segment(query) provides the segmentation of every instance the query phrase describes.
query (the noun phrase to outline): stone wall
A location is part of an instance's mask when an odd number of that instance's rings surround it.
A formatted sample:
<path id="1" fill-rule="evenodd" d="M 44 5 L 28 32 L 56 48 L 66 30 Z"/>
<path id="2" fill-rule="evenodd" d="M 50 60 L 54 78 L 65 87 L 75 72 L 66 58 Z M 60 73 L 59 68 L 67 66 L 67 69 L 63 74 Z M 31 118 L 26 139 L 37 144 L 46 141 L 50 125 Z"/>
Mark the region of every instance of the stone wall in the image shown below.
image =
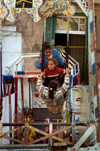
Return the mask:
<path id="1" fill-rule="evenodd" d="M 17 24 L 19 24 L 18 29 L 17 27 L 18 32 L 22 33 L 23 39 L 23 53 L 27 53 L 40 52 L 41 48 L 42 47 L 36 47 L 38 46 L 42 46 L 43 37 L 43 33 L 44 21 L 43 16 L 39 22 L 34 22 L 29 15 L 30 14 L 24 13 L 20 13 L 18 16 Z M 37 69 L 36 69 L 34 65 L 38 59 L 39 58 L 34 58 L 30 57 L 32 58 L 25 58 L 24 60 L 23 69 L 24 71 L 28 71 L 39 70 Z M 24 100 L 26 104 L 27 107 L 29 104 L 29 86 L 28 79 L 24 79 Z"/>
<path id="2" fill-rule="evenodd" d="M 44 21 L 43 17 L 41 15 L 41 18 L 39 22 L 34 22 L 32 18 L 31 18 L 29 14 L 22 12 L 18 14 L 17 13 L 17 17 L 13 23 L 10 22 L 6 20 L 3 22 L 3 26 L 16 26 L 17 28 L 17 32 L 19 32 L 22 36 L 22 52 L 23 54 L 27 53 L 40 52 L 41 48 L 42 47 L 37 47 L 37 45 L 40 46 L 42 46 L 43 37 L 43 33 Z M 39 58 L 25 58 L 23 62 L 23 69 L 24 71 L 28 71 L 39 70 L 35 68 L 34 65 L 38 59 Z M 24 101 L 26 105 L 27 106 L 28 106 L 29 98 L 29 88 L 28 79 L 25 79 L 24 82 Z M 11 59 L 10 61 L 12 61 Z"/>
<path id="3" fill-rule="evenodd" d="M 18 32 L 22 33 L 23 39 L 23 53 L 29 53 L 36 52 L 40 52 L 41 48 L 37 48 L 37 45 L 41 46 L 42 45 L 43 37 L 43 31 L 44 23 L 43 16 L 39 22 L 34 22 L 32 18 L 28 15 L 30 14 L 24 13 L 20 13 L 18 16 L 19 20 L 18 18 L 17 23 L 21 25 L 22 26 L 18 26 Z M 34 64 L 36 61 L 36 59 L 30 58 L 26 58 L 24 61 L 24 65 L 23 70 L 34 70 L 35 68 L 34 69 Z"/>

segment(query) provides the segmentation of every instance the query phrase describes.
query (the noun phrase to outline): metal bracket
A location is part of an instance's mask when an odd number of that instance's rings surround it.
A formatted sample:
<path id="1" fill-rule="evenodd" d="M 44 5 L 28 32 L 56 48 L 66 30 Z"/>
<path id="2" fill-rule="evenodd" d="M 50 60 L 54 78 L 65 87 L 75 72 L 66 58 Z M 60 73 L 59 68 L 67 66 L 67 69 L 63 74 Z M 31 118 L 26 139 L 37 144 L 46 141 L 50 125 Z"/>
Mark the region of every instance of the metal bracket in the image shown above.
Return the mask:
<path id="1" fill-rule="evenodd" d="M 93 146 L 81 148 L 77 151 L 100 151 L 100 143 L 97 143 Z M 68 148 L 67 151 L 72 151 L 72 148 Z"/>
<path id="2" fill-rule="evenodd" d="M 75 145 L 73 146 L 72 151 L 77 151 L 87 138 L 91 135 L 95 128 L 94 124 L 93 126 L 92 124 L 83 135 Z"/>
<path id="3" fill-rule="evenodd" d="M 88 4 L 84 1 L 86 0 L 76 0 L 77 3 L 84 13 L 88 18 L 89 13 L 88 6 Z"/>

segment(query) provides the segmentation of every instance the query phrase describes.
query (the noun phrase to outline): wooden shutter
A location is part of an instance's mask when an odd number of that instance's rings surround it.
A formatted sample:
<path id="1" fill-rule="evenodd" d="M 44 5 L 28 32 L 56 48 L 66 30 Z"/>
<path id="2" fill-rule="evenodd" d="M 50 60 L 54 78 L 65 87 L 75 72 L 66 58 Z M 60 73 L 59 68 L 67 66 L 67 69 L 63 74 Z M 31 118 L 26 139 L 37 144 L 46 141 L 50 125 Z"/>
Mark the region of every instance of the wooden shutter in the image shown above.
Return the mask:
<path id="1" fill-rule="evenodd" d="M 52 16 L 47 18 L 46 21 L 46 42 L 49 42 L 51 44 L 52 39 L 56 40 L 55 39 L 55 28 L 56 20 L 56 16 L 54 15 Z"/>

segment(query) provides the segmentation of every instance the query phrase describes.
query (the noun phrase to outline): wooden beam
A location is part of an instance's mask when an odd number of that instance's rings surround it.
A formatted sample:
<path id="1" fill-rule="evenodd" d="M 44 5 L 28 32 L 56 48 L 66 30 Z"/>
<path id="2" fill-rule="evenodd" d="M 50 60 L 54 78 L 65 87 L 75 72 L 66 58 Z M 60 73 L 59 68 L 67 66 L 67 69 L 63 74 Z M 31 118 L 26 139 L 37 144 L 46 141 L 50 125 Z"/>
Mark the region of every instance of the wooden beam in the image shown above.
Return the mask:
<path id="1" fill-rule="evenodd" d="M 14 132 L 21 129 L 22 127 L 22 129 L 26 127 L 24 126 L 23 126 L 20 128 L 13 129 L 10 131 L 6 131 L 8 132 L 2 133 L 0 134 L 0 138 L 6 135 Z"/>
<path id="2" fill-rule="evenodd" d="M 26 143 L 20 140 L 7 136 L 2 136 L 5 138 L 18 143 L 21 144 L 26 144 Z"/>
<path id="3" fill-rule="evenodd" d="M 52 122 L 50 123 L 49 124 L 49 134 L 52 134 L 53 130 L 53 126 Z M 52 142 L 52 138 L 50 136 L 49 138 L 49 150 L 51 151 Z"/>
<path id="4" fill-rule="evenodd" d="M 43 140 L 47 138 L 51 137 L 56 140 L 63 142 L 67 142 L 65 143 L 72 145 L 73 143 L 60 138 L 53 136 L 58 134 L 59 134 L 59 133 L 71 128 L 76 126 L 77 125 L 73 125 L 69 126 L 57 131 L 57 132 L 50 134 L 49 134 L 34 127 L 27 125 L 26 124 L 27 127 L 35 131 L 44 135 L 47 135 L 41 138 L 28 143 L 26 144 L 32 144 L 33 142 L 33 144 Z"/>
<path id="5" fill-rule="evenodd" d="M 2 123 L 0 123 L 0 133 L 2 133 Z M 0 144 L 2 144 L 2 138 L 0 138 Z"/>

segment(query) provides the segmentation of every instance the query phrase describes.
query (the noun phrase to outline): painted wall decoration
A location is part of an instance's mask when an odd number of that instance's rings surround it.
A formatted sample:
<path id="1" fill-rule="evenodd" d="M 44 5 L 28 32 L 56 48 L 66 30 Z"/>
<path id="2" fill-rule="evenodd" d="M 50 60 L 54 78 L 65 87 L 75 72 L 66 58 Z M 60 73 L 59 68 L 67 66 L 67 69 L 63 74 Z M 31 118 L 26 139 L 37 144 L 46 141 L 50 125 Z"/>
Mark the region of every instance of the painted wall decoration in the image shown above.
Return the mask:
<path id="1" fill-rule="evenodd" d="M 3 2 L 3 0 L 0 0 L 0 20 L 3 20 L 8 14 L 8 10 L 6 6 L 2 4 Z"/>
<path id="2" fill-rule="evenodd" d="M 89 51 L 90 55 L 89 53 L 91 59 L 90 61 L 90 65 L 92 68 L 92 70 L 88 72 L 92 72 L 91 76 L 92 76 L 91 78 L 92 82 L 91 80 L 92 85 L 91 83 L 92 87 L 92 95 L 91 93 L 92 97 L 93 101 L 92 101 L 94 108 L 92 108 L 93 119 L 95 119 L 96 115 L 96 111 L 95 108 L 97 108 L 97 102 L 98 104 L 99 113 L 98 111 L 99 115 L 98 116 L 99 120 L 100 120 L 100 102 L 98 98 L 98 90 L 97 75 L 97 67 L 96 52 L 96 42 L 95 27 L 95 17 L 94 6 L 94 2 L 93 0 L 89 0 L 89 25 L 90 31 L 89 29 L 90 35 L 90 53 Z M 100 122 L 99 123 L 99 128 L 100 126 Z"/>
<path id="3" fill-rule="evenodd" d="M 54 14 L 63 14 L 67 16 L 71 16 L 75 14 L 76 10 L 75 6 L 71 5 L 69 0 L 49 0 L 51 1 L 46 1 L 39 9 L 40 14 L 46 17 L 46 18 L 49 17 L 50 17 Z"/>
<path id="4" fill-rule="evenodd" d="M 80 113 L 73 113 L 72 120 L 73 123 L 76 123 L 80 121 Z"/>
<path id="5" fill-rule="evenodd" d="M 31 15 L 29 16 L 36 22 L 38 22 L 41 18 L 38 14 L 38 10 L 39 8 L 42 4 L 42 0 L 4 0 L 5 5 L 6 5 L 9 10 L 9 14 L 6 19 L 11 22 L 12 22 L 16 19 L 14 18 L 17 17 L 17 13 L 20 13 L 21 11 L 24 12 L 26 12 Z"/>
<path id="6" fill-rule="evenodd" d="M 70 95 L 71 101 L 71 109 L 75 112 L 80 112 L 81 110 L 82 113 L 87 111 L 84 110 L 88 109 L 89 105 L 88 107 L 89 103 L 89 100 L 88 102 L 89 98 L 89 90 L 88 86 L 76 86 L 76 87 L 71 89 L 71 95 L 70 93 L 71 97 Z M 87 103 L 87 107 L 86 105 Z"/>
<path id="7" fill-rule="evenodd" d="M 80 93 L 78 89 L 72 89 L 71 101 L 72 105 L 72 109 L 76 110 L 80 110 L 82 98 L 82 94 Z"/>
<path id="8" fill-rule="evenodd" d="M 42 99 L 38 91 L 34 91 L 33 102 L 33 108 L 47 108 L 46 104 Z"/>

